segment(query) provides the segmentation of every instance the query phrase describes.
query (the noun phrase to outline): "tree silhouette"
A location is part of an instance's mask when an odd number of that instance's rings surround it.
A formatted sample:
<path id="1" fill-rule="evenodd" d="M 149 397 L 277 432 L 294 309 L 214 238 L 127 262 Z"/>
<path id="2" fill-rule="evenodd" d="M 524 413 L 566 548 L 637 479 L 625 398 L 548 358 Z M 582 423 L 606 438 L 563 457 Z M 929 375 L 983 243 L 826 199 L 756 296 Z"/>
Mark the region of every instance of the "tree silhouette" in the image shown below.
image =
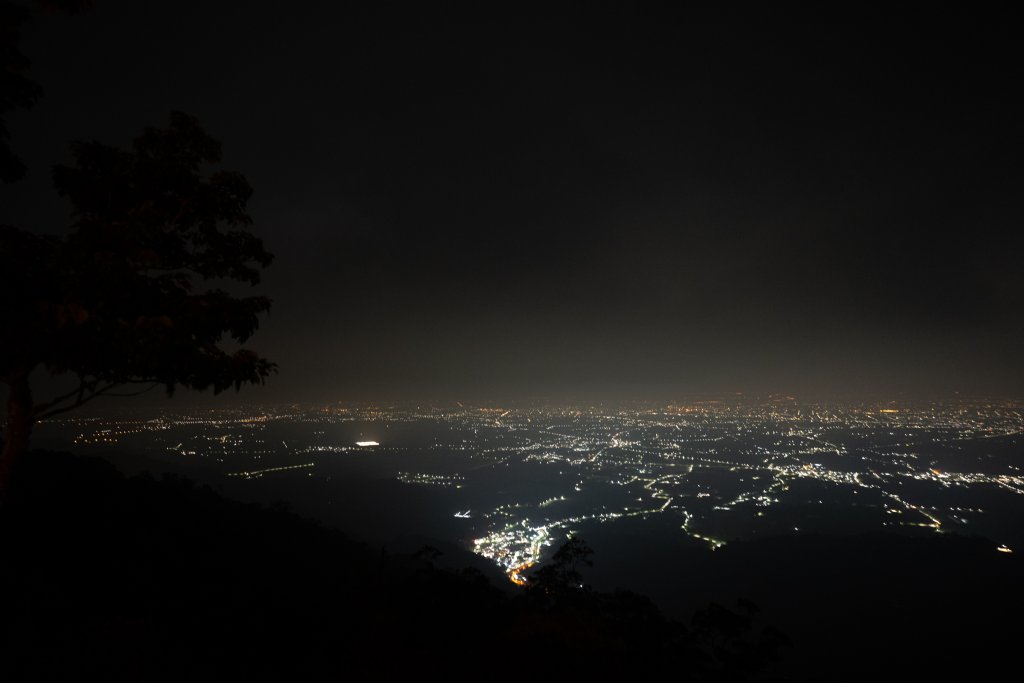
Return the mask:
<path id="1" fill-rule="evenodd" d="M 738 611 L 733 611 L 717 603 L 712 603 L 707 607 L 696 612 L 691 619 L 693 633 L 702 649 L 709 658 L 708 663 L 722 672 L 727 680 L 744 680 L 763 670 L 769 665 L 780 660 L 783 650 L 793 645 L 785 634 L 770 625 L 759 625 L 754 618 L 760 610 L 754 603 L 746 599 L 738 599 L 737 604 Z"/>
<path id="2" fill-rule="evenodd" d="M 28 59 L 18 48 L 21 25 L 30 17 L 27 8 L 0 1 L 0 182 L 12 182 L 18 180 L 25 175 L 25 166 L 8 145 L 10 135 L 3 117 L 6 113 L 19 108 L 28 108 L 35 104 L 42 92 L 40 86 L 28 78 L 26 74 L 29 64 Z"/>
<path id="3" fill-rule="evenodd" d="M 247 383 L 260 383 L 276 366 L 249 349 L 228 347 L 245 342 L 258 327 L 258 315 L 270 309 L 267 297 L 237 296 L 221 288 L 236 283 L 255 286 L 272 258 L 259 239 L 246 230 L 251 220 L 245 209 L 252 190 L 242 174 L 208 169 L 221 160 L 221 143 L 209 136 L 194 118 L 175 111 L 167 129 L 148 128 L 125 150 L 94 142 L 72 144 L 73 164 L 54 168 L 54 187 L 73 205 L 73 223 L 66 237 L 40 236 L 11 227 L 0 227 L 0 307 L 5 317 L 0 332 L 0 381 L 10 386 L 4 447 L 0 462 L 0 491 L 7 486 L 15 463 L 27 449 L 33 423 L 83 405 L 127 385 L 162 386 L 169 394 L 178 386 L 217 393 Z M 33 397 L 28 376 L 37 368 L 73 378 L 74 386 L 65 393 L 37 403 Z"/>
<path id="4" fill-rule="evenodd" d="M 561 545 L 549 561 L 530 576 L 529 589 L 538 594 L 553 596 L 580 590 L 583 586 L 583 578 L 579 568 L 593 565 L 591 558 L 593 551 L 580 537 L 572 536 Z"/>
<path id="5" fill-rule="evenodd" d="M 19 45 L 21 26 L 30 19 L 31 13 L 27 7 L 0 0 L 0 182 L 10 183 L 19 180 L 25 175 L 26 169 L 22 161 L 9 146 L 10 135 L 3 117 L 15 109 L 32 107 L 42 95 L 42 88 L 28 77 L 29 60 L 21 51 Z M 76 14 L 90 8 L 93 0 L 36 0 L 35 4 L 47 10 Z"/>

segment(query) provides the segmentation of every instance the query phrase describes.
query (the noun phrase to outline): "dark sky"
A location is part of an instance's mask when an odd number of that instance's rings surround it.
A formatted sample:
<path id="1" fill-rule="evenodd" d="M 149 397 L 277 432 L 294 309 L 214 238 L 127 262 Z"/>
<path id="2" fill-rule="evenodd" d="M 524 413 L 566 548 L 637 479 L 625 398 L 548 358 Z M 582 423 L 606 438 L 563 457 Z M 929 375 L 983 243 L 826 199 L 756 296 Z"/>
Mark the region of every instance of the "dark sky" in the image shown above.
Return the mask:
<path id="1" fill-rule="evenodd" d="M 1024 393 L 1024 276 L 1022 272 L 1022 83 L 1015 24 L 1005 17 L 851 15 L 842 24 L 765 15 L 704 18 L 586 3 L 562 14 L 536 13 L 507 4 L 485 16 L 474 11 L 353 13 L 349 3 L 216 3 L 102 1 L 82 16 L 40 15 L 30 24 L 23 45 L 46 95 L 34 109 L 9 116 L 14 146 L 30 165 L 30 179 L 0 190 L 5 217 L 25 227 L 59 233 L 70 221 L 49 186 L 49 165 L 67 161 L 70 139 L 125 144 L 146 125 L 165 124 L 172 109 L 193 113 L 224 146 L 225 167 L 244 172 L 254 187 L 254 229 L 277 257 L 261 287 L 275 305 L 251 345 L 280 363 L 280 374 L 253 398 L 293 399 L 566 397 L 595 399 L 673 397 L 713 391 L 772 391 L 809 394 L 929 394 L 957 392 Z"/>

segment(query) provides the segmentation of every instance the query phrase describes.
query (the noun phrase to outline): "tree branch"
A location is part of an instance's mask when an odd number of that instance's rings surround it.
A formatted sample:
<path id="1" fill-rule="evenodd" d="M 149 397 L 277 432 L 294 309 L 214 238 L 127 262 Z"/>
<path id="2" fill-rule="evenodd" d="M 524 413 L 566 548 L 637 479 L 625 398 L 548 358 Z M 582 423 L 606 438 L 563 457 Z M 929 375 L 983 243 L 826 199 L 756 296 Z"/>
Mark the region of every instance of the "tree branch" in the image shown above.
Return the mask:
<path id="1" fill-rule="evenodd" d="M 119 383 L 111 383 L 102 388 L 93 391 L 90 395 L 78 398 L 75 402 L 67 406 L 50 410 L 34 416 L 34 420 L 38 422 L 59 414 L 71 411 L 85 404 L 106 393 L 111 389 L 119 385 Z"/>
<path id="2" fill-rule="evenodd" d="M 118 393 L 110 393 L 110 390 L 127 383 L 140 383 L 143 381 L 135 380 L 129 380 L 124 382 L 113 382 L 99 389 L 95 389 L 88 396 L 84 396 L 80 393 L 78 397 L 74 403 L 60 408 L 56 408 L 42 412 L 33 416 L 34 420 L 38 422 L 62 413 L 69 412 L 103 395 L 110 396 L 133 396 L 145 393 L 160 385 L 160 382 L 155 382 L 145 389 L 136 392 Z"/>
<path id="3" fill-rule="evenodd" d="M 160 382 L 152 382 L 148 380 L 126 380 L 117 382 L 112 382 L 99 389 L 93 389 L 98 382 L 89 383 L 83 382 L 76 392 L 72 392 L 59 399 L 41 406 L 42 412 L 34 413 L 33 419 L 38 422 L 63 413 L 71 411 L 87 403 L 100 396 L 117 397 L 127 397 L 140 395 L 152 390 L 161 384 Z M 151 383 L 147 388 L 134 392 L 109 393 L 111 389 L 127 384 L 138 384 L 140 383 Z M 46 409 L 70 397 L 77 392 L 78 395 L 74 403 L 58 408 Z M 87 386 L 91 392 L 88 396 L 83 395 Z"/>
<path id="4" fill-rule="evenodd" d="M 106 393 L 103 395 L 110 397 L 128 397 L 140 395 L 148 392 L 162 384 L 159 382 L 153 382 L 151 385 L 144 389 L 139 390 L 139 391 L 123 393 Z"/>
<path id="5" fill-rule="evenodd" d="M 37 404 L 33 407 L 33 415 L 38 414 L 50 409 L 62 402 L 76 396 L 81 400 L 85 389 L 88 383 L 83 379 L 80 378 L 80 383 L 77 388 L 65 394 L 58 396 L 51 400 L 43 403 Z"/>

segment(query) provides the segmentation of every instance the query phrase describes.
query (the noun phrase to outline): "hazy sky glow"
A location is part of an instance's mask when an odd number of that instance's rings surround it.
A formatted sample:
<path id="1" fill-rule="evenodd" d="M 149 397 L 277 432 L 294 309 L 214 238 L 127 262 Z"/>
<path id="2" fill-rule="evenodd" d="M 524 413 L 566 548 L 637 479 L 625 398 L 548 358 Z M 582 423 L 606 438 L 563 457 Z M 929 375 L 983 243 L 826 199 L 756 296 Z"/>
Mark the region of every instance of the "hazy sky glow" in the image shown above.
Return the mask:
<path id="1" fill-rule="evenodd" d="M 83 16 L 37 16 L 23 44 L 46 96 L 34 109 L 9 117 L 14 146 L 31 166 L 29 180 L 0 190 L 8 222 L 43 231 L 62 231 L 68 209 L 50 191 L 48 165 L 65 161 L 72 138 L 124 144 L 145 125 L 162 125 L 173 108 L 193 114 L 224 144 L 225 166 L 245 173 L 254 187 L 254 227 L 277 257 L 262 286 L 275 305 L 252 345 L 281 364 L 281 374 L 254 396 L 278 399 L 560 396 L 568 398 L 663 397 L 709 391 L 910 394 L 961 391 L 1019 395 L 1024 387 L 1024 280 L 1021 257 L 1021 80 L 1010 23 L 993 16 L 990 26 L 949 15 L 939 25 L 862 16 L 855 24 L 694 23 L 692 17 L 583 10 L 564 15 L 352 14 L 338 6 L 313 9 L 188 3 L 107 1 Z"/>

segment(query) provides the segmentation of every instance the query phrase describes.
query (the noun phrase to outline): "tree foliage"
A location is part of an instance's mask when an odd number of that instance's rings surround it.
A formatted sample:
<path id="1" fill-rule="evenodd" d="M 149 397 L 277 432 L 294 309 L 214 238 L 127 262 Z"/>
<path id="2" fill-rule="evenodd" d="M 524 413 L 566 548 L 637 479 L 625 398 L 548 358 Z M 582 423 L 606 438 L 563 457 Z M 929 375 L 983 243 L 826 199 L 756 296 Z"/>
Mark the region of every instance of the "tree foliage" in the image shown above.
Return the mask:
<path id="1" fill-rule="evenodd" d="M 27 77 L 29 61 L 18 47 L 21 26 L 29 18 L 29 11 L 24 7 L 0 1 L 0 182 L 12 182 L 18 180 L 25 174 L 25 166 L 9 146 L 10 134 L 3 116 L 17 108 L 27 108 L 33 106 L 42 94 L 40 86 Z"/>
<path id="2" fill-rule="evenodd" d="M 555 596 L 584 589 L 581 567 L 594 565 L 591 559 L 594 551 L 580 538 L 572 535 L 559 547 L 550 560 L 530 576 L 529 584 L 531 591 L 548 596 Z"/>
<path id="3" fill-rule="evenodd" d="M 41 365 L 56 374 L 70 373 L 80 381 L 75 393 L 63 399 L 71 405 L 122 384 L 145 382 L 161 384 L 170 392 L 178 385 L 196 389 L 222 390 L 264 380 L 274 366 L 249 349 L 224 349 L 225 337 L 244 343 L 258 327 L 258 315 L 268 310 L 271 302 L 263 296 L 237 297 L 219 287 L 198 287 L 205 282 L 259 284 L 260 270 L 272 261 L 260 240 L 244 229 L 252 222 L 245 209 L 252 190 L 242 175 L 222 170 L 205 175 L 204 168 L 220 161 L 220 145 L 189 116 L 175 112 L 167 129 L 148 128 L 126 151 L 95 142 L 72 145 L 73 164 L 54 169 L 54 186 L 74 206 L 72 231 L 64 238 L 43 237 L 6 227 L 2 232 L 5 325 L 1 334 L 0 374 L 7 378 Z M 37 419 L 67 406 L 57 403 L 38 406 Z"/>
<path id="4" fill-rule="evenodd" d="M 13 182 L 19 180 L 25 175 L 26 167 L 9 145 L 10 135 L 4 116 L 17 109 L 32 107 L 42 95 L 42 88 L 28 77 L 29 60 L 21 51 L 19 46 L 21 27 L 29 20 L 31 13 L 28 7 L 0 0 L 0 182 Z M 35 4 L 49 11 L 77 14 L 90 8 L 93 0 L 36 0 Z"/>
<path id="5" fill-rule="evenodd" d="M 167 128 L 147 128 L 126 150 L 94 142 L 72 144 L 72 163 L 54 168 L 53 180 L 56 191 L 71 201 L 73 221 L 69 232 L 61 237 L 40 235 L 7 226 L 0 227 L 0 303 L 5 317 L 0 332 L 0 380 L 11 386 L 11 400 L 23 405 L 9 404 L 4 461 L 11 447 L 23 449 L 27 436 L 31 423 L 75 408 L 128 384 L 162 385 L 168 393 L 179 387 L 217 392 L 263 381 L 276 366 L 242 344 L 251 337 L 271 302 L 264 296 L 239 296 L 230 289 L 259 284 L 261 271 L 273 260 L 259 239 L 247 230 L 252 221 L 246 209 L 252 190 L 240 173 L 210 169 L 221 160 L 221 146 L 190 116 L 175 112 Z M 68 392 L 40 403 L 33 402 L 27 384 L 29 374 L 38 367 L 76 380 Z"/>

